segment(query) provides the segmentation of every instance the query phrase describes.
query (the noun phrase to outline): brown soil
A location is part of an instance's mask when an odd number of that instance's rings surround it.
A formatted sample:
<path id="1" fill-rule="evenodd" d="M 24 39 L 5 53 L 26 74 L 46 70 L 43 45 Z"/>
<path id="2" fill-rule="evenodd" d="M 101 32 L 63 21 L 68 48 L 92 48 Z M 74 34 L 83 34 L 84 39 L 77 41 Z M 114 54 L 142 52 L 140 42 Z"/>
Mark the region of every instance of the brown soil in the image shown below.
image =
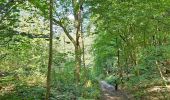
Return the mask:
<path id="1" fill-rule="evenodd" d="M 125 92 L 124 92 L 120 90 L 112 90 L 112 91 L 107 89 L 103 87 L 101 87 L 102 93 L 102 100 L 130 100 Z M 102 84 L 101 83 L 101 85 L 102 85 Z"/>

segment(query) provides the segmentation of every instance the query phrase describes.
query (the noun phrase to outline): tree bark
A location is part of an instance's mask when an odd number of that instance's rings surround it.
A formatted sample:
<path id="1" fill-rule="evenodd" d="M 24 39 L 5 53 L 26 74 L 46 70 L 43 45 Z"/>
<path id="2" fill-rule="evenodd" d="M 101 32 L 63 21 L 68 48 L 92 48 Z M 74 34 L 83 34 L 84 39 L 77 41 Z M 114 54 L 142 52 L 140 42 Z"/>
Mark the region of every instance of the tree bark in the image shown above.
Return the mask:
<path id="1" fill-rule="evenodd" d="M 79 83 L 80 79 L 80 74 L 81 60 L 81 54 L 82 56 L 81 51 L 80 43 L 81 29 L 80 31 L 81 27 L 81 8 L 84 0 L 80 0 L 79 2 L 76 2 L 76 0 L 72 0 L 72 3 L 74 15 L 75 21 L 76 35 L 76 40 L 75 51 L 75 55 L 76 69 L 75 74 L 76 72 L 76 79 L 77 85 Z"/>
<path id="2" fill-rule="evenodd" d="M 85 45 L 84 45 L 84 34 L 83 34 L 83 20 L 81 16 L 81 42 L 82 42 L 82 62 L 83 62 L 83 66 L 85 68 Z M 82 16 L 82 15 L 81 15 Z"/>
<path id="3" fill-rule="evenodd" d="M 73 44 L 75 49 L 75 65 L 76 63 L 75 70 L 75 74 L 76 82 L 79 83 L 80 79 L 80 75 L 81 59 L 81 54 L 82 56 L 81 51 L 80 41 L 81 31 L 81 18 L 82 20 L 81 13 L 81 8 L 83 4 L 84 0 L 79 0 L 77 3 L 77 0 L 72 0 L 72 4 L 73 12 L 75 21 L 74 25 L 75 23 L 75 27 L 76 31 L 75 30 L 76 37 L 75 39 L 70 35 L 68 30 L 66 28 L 62 23 L 62 22 L 55 19 L 53 19 L 53 20 L 55 24 L 60 26 L 63 30 L 66 35 L 70 40 Z"/>
<path id="4" fill-rule="evenodd" d="M 49 53 L 48 68 L 47 77 L 47 81 L 46 85 L 47 83 L 46 92 L 46 99 L 44 100 L 49 100 L 50 94 L 50 89 L 51 75 L 52 60 L 52 56 L 53 50 L 52 52 L 53 41 L 52 43 L 53 39 L 53 13 L 52 15 L 53 11 L 52 13 L 53 5 L 53 0 L 50 0 L 50 34 L 49 49 Z"/>
<path id="5" fill-rule="evenodd" d="M 117 65 L 119 69 L 120 67 L 119 72 L 119 76 L 121 82 L 122 80 L 123 74 L 123 70 L 121 65 L 120 62 L 120 49 L 118 41 L 118 38 L 116 38 L 117 50 L 117 59 L 118 57 L 117 61 Z"/>

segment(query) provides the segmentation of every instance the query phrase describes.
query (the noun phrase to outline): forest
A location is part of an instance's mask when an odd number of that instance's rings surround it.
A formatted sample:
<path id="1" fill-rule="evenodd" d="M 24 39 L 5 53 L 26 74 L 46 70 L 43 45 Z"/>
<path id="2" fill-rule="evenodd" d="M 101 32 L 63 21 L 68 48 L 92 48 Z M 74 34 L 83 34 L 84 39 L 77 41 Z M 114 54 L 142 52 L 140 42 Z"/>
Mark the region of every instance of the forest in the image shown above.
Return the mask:
<path id="1" fill-rule="evenodd" d="M 0 100 L 170 100 L 170 0 L 0 0 Z"/>

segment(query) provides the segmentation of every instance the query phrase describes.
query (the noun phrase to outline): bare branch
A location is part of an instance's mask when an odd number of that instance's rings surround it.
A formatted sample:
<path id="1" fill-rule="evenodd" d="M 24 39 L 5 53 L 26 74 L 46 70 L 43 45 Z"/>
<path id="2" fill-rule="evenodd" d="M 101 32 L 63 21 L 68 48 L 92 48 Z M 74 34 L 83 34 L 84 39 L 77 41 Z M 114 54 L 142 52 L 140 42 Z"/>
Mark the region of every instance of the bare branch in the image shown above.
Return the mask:
<path id="1" fill-rule="evenodd" d="M 66 26 L 65 28 L 61 22 L 56 20 L 57 19 L 53 19 L 54 23 L 58 25 L 62 28 L 64 32 L 73 44 L 76 45 L 76 41 L 74 39 L 69 33 L 66 28 Z"/>

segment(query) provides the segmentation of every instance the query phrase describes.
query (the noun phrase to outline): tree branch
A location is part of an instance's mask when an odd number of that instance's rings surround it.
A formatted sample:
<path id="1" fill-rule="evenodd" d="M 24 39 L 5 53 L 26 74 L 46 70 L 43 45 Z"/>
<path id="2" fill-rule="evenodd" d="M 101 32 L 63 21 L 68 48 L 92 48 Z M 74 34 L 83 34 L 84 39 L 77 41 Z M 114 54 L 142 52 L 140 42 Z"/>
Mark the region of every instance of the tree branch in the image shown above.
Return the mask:
<path id="1" fill-rule="evenodd" d="M 58 25 L 62 28 L 64 32 L 73 44 L 76 45 L 76 41 L 74 39 L 69 33 L 66 28 L 66 26 L 65 28 L 61 22 L 56 20 L 57 19 L 53 19 L 54 23 Z"/>

